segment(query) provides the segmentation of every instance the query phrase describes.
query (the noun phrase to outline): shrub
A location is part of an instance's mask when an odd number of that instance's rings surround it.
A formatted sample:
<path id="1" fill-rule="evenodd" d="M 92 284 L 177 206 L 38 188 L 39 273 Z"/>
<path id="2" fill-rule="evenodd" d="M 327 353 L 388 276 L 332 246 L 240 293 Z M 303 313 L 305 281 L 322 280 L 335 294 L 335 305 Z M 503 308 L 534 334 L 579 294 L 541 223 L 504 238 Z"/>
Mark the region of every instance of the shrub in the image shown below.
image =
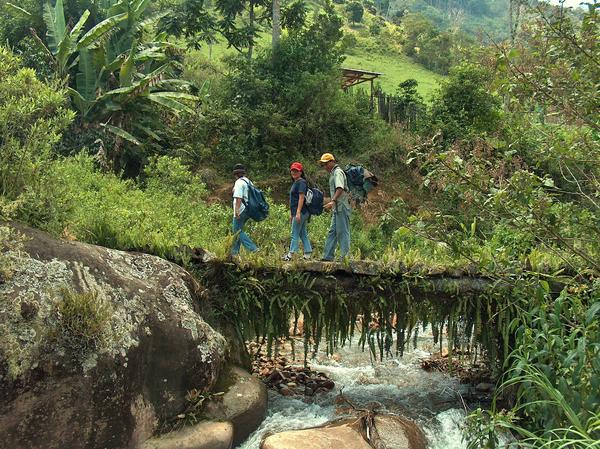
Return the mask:
<path id="1" fill-rule="evenodd" d="M 490 91 L 491 74 L 483 67 L 468 63 L 464 63 L 452 70 L 448 79 L 444 81 L 437 95 L 433 101 L 431 114 L 433 125 L 442 130 L 444 139 L 449 142 L 462 138 L 472 137 L 494 132 L 499 128 L 501 116 L 499 98 Z"/>
<path id="2" fill-rule="evenodd" d="M 67 109 L 65 92 L 38 81 L 33 70 L 20 68 L 20 60 L 5 49 L 0 46 L 0 194 L 14 199 L 28 186 L 35 184 L 51 158 L 53 145 L 59 141 L 62 133 L 73 119 L 74 114 Z"/>
<path id="3" fill-rule="evenodd" d="M 200 200 L 206 193 L 204 184 L 198 176 L 191 174 L 189 168 L 183 164 L 181 159 L 164 156 L 156 156 L 151 158 L 144 171 L 146 177 L 145 182 L 147 191 L 156 194 L 165 193 L 163 194 L 186 195 L 191 199 Z"/>
<path id="4" fill-rule="evenodd" d="M 372 23 L 369 27 L 369 31 L 372 36 L 379 36 L 381 33 L 384 28 L 385 30 L 386 25 L 386 21 L 383 17 L 379 16 L 377 16 L 372 19 Z"/>
<path id="5" fill-rule="evenodd" d="M 426 106 L 422 97 L 417 91 L 418 82 L 413 79 L 408 79 L 398 85 L 396 93 L 397 97 L 394 106 L 397 119 L 405 124 L 408 129 L 414 131 L 425 123 Z"/>
<path id="6" fill-rule="evenodd" d="M 351 52 L 357 45 L 358 44 L 358 40 L 354 33 L 348 32 L 346 32 L 343 37 L 341 41 L 341 46 L 343 49 L 345 53 Z"/>
<path id="7" fill-rule="evenodd" d="M 0 285 L 11 277 L 15 268 L 15 263 L 13 258 L 7 254 L 10 252 L 20 251 L 22 246 L 22 238 L 13 228 L 4 225 L 0 225 Z"/>

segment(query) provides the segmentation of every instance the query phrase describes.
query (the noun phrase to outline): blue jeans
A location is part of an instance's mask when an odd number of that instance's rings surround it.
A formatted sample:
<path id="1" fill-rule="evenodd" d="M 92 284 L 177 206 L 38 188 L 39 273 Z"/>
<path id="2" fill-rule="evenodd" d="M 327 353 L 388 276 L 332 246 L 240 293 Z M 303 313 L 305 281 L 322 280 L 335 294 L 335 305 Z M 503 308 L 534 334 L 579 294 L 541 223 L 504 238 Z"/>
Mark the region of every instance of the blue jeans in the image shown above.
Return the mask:
<path id="1" fill-rule="evenodd" d="M 294 253 L 298 252 L 299 248 L 299 242 L 301 239 L 303 246 L 305 255 L 312 253 L 312 247 L 310 241 L 308 237 L 307 228 L 307 222 L 310 215 L 309 213 L 301 213 L 301 220 L 298 224 L 294 216 L 292 216 L 291 233 L 291 241 L 289 253 Z"/>
<path id="2" fill-rule="evenodd" d="M 243 228 L 248 218 L 242 211 L 238 220 L 235 216 L 233 219 L 232 228 L 234 235 L 234 242 L 231 251 L 231 255 L 238 255 L 240 251 L 240 245 L 242 245 L 249 251 L 254 252 L 258 250 L 257 246 L 251 239 L 248 234 L 243 231 Z"/>
<path id="3" fill-rule="evenodd" d="M 350 247 L 350 211 L 344 207 L 340 207 L 337 211 L 334 209 L 330 226 L 325 245 L 323 259 L 328 260 L 333 260 L 337 245 L 339 244 L 341 251 L 341 257 L 345 257 L 349 255 Z"/>

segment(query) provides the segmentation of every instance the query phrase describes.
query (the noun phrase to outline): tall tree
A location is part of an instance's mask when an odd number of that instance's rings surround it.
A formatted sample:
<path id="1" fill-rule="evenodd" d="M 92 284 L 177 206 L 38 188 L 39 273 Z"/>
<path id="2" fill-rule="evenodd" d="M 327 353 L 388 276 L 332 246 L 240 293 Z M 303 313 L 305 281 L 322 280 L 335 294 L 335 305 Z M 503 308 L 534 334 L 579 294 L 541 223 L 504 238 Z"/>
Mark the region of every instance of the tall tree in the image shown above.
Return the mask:
<path id="1" fill-rule="evenodd" d="M 209 5 L 207 0 L 183 0 L 175 6 L 170 14 L 162 19 L 159 28 L 174 36 L 186 38 L 189 46 L 196 48 L 200 47 L 202 43 L 214 43 L 218 34 L 226 39 L 228 45 L 251 59 L 257 35 L 265 29 L 272 16 L 270 0 L 215 0 L 214 8 Z"/>
<path id="2" fill-rule="evenodd" d="M 272 5 L 272 47 L 275 48 L 278 46 L 280 40 L 281 32 L 281 15 L 280 0 L 273 0 Z"/>
<path id="3" fill-rule="evenodd" d="M 518 32 L 520 22 L 522 9 L 522 0 L 510 0 L 509 5 L 509 21 L 510 35 L 511 45 L 514 46 L 516 37 Z"/>

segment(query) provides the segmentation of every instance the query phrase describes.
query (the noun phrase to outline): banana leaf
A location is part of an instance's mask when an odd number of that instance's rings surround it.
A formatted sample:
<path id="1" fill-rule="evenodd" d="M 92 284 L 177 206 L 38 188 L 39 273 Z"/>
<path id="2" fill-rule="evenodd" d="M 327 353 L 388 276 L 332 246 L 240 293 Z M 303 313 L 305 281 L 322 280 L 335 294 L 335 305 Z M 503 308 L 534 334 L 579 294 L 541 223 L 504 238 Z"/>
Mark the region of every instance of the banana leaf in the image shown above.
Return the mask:
<path id="1" fill-rule="evenodd" d="M 54 9 L 49 2 L 45 3 L 43 11 L 43 18 L 47 28 L 48 45 L 51 51 L 55 55 L 58 53 L 60 44 L 63 40 L 66 34 L 66 26 L 64 14 L 63 0 L 57 0 Z"/>
<path id="2" fill-rule="evenodd" d="M 157 92 L 148 94 L 148 99 L 169 109 L 177 113 L 184 112 L 193 113 L 193 110 L 189 107 L 177 101 L 173 95 L 166 95 L 169 94 L 174 94 L 174 92 Z M 184 95 L 189 95 L 187 94 L 178 93 Z"/>
<path id="3" fill-rule="evenodd" d="M 128 18 L 127 13 L 122 13 L 108 18 L 98 24 L 88 31 L 81 39 L 78 43 L 77 48 L 78 49 L 90 47 L 92 45 L 105 34 L 112 30 L 115 27 Z"/>
<path id="4" fill-rule="evenodd" d="M 117 136 L 122 138 L 127 141 L 136 145 L 140 145 L 140 143 L 137 138 L 136 138 L 128 132 L 119 127 L 107 124 L 103 124 L 102 126 L 104 127 L 109 131 Z"/>

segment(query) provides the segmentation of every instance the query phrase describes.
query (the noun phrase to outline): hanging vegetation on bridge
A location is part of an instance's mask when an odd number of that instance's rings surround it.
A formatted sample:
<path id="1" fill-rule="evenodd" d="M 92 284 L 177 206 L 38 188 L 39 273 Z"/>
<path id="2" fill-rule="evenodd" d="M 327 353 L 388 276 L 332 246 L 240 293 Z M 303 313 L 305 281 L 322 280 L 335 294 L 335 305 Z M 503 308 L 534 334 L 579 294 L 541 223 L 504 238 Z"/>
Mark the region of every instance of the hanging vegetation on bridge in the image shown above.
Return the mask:
<path id="1" fill-rule="evenodd" d="M 503 298 L 510 296 L 509 285 L 475 277 L 453 278 L 434 276 L 430 277 L 408 273 L 356 274 L 340 271 L 334 273 L 245 267 L 229 263 L 212 263 L 196 269 L 196 274 L 209 289 L 211 300 L 217 303 L 224 319 L 229 321 L 235 328 L 241 341 L 266 338 L 269 353 L 277 339 L 293 334 L 302 320 L 306 362 L 309 349 L 316 353 L 320 344 L 326 344 L 327 353 L 333 353 L 336 348 L 350 343 L 355 336 L 364 350 L 369 350 L 373 358 L 382 359 L 388 355 L 401 354 L 415 344 L 419 333 L 430 326 L 436 343 L 442 348 L 445 339 L 450 357 L 456 348 L 477 358 L 482 355 L 493 361 L 502 361 L 509 351 L 510 325 L 514 311 Z"/>

